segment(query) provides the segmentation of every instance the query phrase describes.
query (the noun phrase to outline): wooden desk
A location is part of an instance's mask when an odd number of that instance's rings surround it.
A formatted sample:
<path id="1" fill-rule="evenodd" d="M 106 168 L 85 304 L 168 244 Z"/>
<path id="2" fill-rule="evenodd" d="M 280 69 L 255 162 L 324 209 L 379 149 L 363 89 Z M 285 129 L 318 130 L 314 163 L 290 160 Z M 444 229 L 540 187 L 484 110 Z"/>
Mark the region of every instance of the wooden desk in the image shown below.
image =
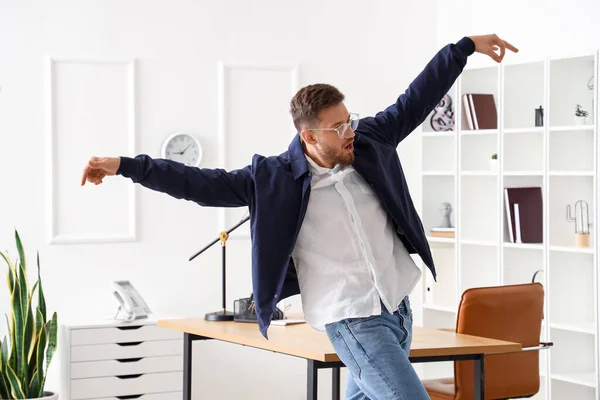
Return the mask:
<path id="1" fill-rule="evenodd" d="M 159 320 L 158 327 L 184 332 L 184 379 L 183 396 L 184 400 L 191 400 L 192 362 L 192 341 L 198 340 L 214 339 L 303 358 L 308 361 L 307 400 L 317 400 L 317 370 L 332 367 L 333 373 L 332 399 L 340 400 L 340 367 L 344 367 L 334 350 L 325 333 L 316 331 L 307 324 L 283 326 L 271 326 L 268 332 L 269 340 L 264 339 L 255 323 L 225 322 L 216 322 L 206 321 L 202 318 L 187 318 L 183 319 Z M 521 344 L 459 334 L 430 328 L 414 327 L 410 358 L 411 362 L 434 362 L 464 360 L 474 360 L 475 364 L 475 399 L 483 399 L 484 379 L 484 358 L 486 354 L 521 351 Z"/>

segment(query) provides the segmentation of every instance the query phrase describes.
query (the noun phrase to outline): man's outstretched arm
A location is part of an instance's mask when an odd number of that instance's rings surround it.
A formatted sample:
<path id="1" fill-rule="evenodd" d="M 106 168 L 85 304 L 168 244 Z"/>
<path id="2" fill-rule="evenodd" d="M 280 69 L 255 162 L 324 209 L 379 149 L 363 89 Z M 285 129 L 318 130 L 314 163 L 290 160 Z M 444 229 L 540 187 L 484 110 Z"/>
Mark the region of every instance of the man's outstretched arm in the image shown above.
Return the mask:
<path id="1" fill-rule="evenodd" d="M 465 67 L 468 57 L 475 52 L 487 55 L 495 61 L 501 63 L 507 49 L 518 53 L 518 49 L 494 34 L 477 36 L 465 37 L 455 44 L 450 44 L 441 49 L 432 59 L 396 102 L 374 116 L 361 119 L 358 129 L 358 132 L 374 138 L 395 147 L 410 133 L 425 120 L 427 116 L 452 86 Z"/>
<path id="2" fill-rule="evenodd" d="M 193 201 L 203 206 L 230 207 L 236 207 L 247 206 L 252 192 L 252 180 L 249 166 L 237 170 L 227 171 L 220 169 L 212 169 L 188 167 L 180 163 L 164 159 L 153 159 L 147 155 L 139 155 L 134 158 L 124 157 L 116 157 L 108 158 L 92 157 L 84 169 L 81 185 L 85 185 L 85 181 L 99 185 L 106 176 L 122 175 L 133 181 L 153 190 L 165 193 L 175 198 Z"/>

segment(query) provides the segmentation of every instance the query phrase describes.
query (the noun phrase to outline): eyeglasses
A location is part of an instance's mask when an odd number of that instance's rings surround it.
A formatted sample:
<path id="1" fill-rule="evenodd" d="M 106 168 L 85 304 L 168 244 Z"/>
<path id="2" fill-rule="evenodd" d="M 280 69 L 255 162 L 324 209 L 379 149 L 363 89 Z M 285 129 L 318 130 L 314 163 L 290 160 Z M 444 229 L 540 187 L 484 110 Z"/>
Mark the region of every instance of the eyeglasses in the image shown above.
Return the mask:
<path id="1" fill-rule="evenodd" d="M 327 130 L 336 131 L 339 138 L 343 140 L 346 136 L 349 127 L 354 131 L 356 130 L 359 124 L 359 114 L 355 113 L 351 113 L 349 118 L 349 122 L 341 124 L 337 127 L 333 128 L 306 128 L 309 130 L 316 131 L 323 130 Z"/>

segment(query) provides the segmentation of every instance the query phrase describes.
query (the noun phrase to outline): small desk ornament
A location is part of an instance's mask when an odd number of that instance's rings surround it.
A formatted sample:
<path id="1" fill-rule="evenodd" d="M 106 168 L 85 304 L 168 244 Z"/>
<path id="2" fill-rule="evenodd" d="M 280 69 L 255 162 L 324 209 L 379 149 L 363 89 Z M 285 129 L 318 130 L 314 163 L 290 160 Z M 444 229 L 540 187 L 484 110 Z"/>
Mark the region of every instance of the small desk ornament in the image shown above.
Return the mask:
<path id="1" fill-rule="evenodd" d="M 575 241 L 577 247 L 589 247 L 589 242 L 590 228 L 593 227 L 593 224 L 589 222 L 589 211 L 587 202 L 584 200 L 580 200 L 575 203 L 575 216 L 572 216 L 571 210 L 571 206 L 567 204 L 567 221 L 575 222 L 575 229 L 576 237 Z"/>
<path id="2" fill-rule="evenodd" d="M 432 236 L 439 237 L 454 238 L 455 232 L 455 227 L 452 225 L 451 220 L 452 207 L 450 203 L 445 202 L 441 204 L 441 206 L 439 210 L 442 217 L 440 223 L 440 225 L 432 228 L 430 233 Z"/>

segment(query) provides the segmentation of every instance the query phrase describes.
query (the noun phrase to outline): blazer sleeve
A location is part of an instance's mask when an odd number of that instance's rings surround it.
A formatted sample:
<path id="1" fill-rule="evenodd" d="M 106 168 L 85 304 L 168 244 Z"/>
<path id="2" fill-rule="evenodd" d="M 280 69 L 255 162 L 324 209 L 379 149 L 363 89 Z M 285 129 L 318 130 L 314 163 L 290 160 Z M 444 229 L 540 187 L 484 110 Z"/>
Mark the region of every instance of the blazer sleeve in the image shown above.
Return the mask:
<path id="1" fill-rule="evenodd" d="M 475 49 L 474 41 L 467 37 L 463 37 L 459 42 L 445 46 L 433 57 L 420 74 L 416 77 L 403 94 L 399 96 L 396 102 L 374 116 L 361 119 L 356 133 L 360 133 L 395 147 L 410 133 L 423 122 L 436 105 L 450 89 L 466 65 L 468 56 L 474 53 Z"/>
<path id="2" fill-rule="evenodd" d="M 253 189 L 253 183 L 250 166 L 235 170 L 227 171 L 220 169 L 213 169 L 190 167 L 180 163 L 164 159 L 154 159 L 147 155 L 143 154 L 133 158 L 121 157 L 120 166 L 116 174 L 129 178 L 134 182 L 153 190 L 167 194 L 175 198 L 189 200 L 197 203 L 202 206 L 229 207 L 236 207 L 247 206 Z"/>

